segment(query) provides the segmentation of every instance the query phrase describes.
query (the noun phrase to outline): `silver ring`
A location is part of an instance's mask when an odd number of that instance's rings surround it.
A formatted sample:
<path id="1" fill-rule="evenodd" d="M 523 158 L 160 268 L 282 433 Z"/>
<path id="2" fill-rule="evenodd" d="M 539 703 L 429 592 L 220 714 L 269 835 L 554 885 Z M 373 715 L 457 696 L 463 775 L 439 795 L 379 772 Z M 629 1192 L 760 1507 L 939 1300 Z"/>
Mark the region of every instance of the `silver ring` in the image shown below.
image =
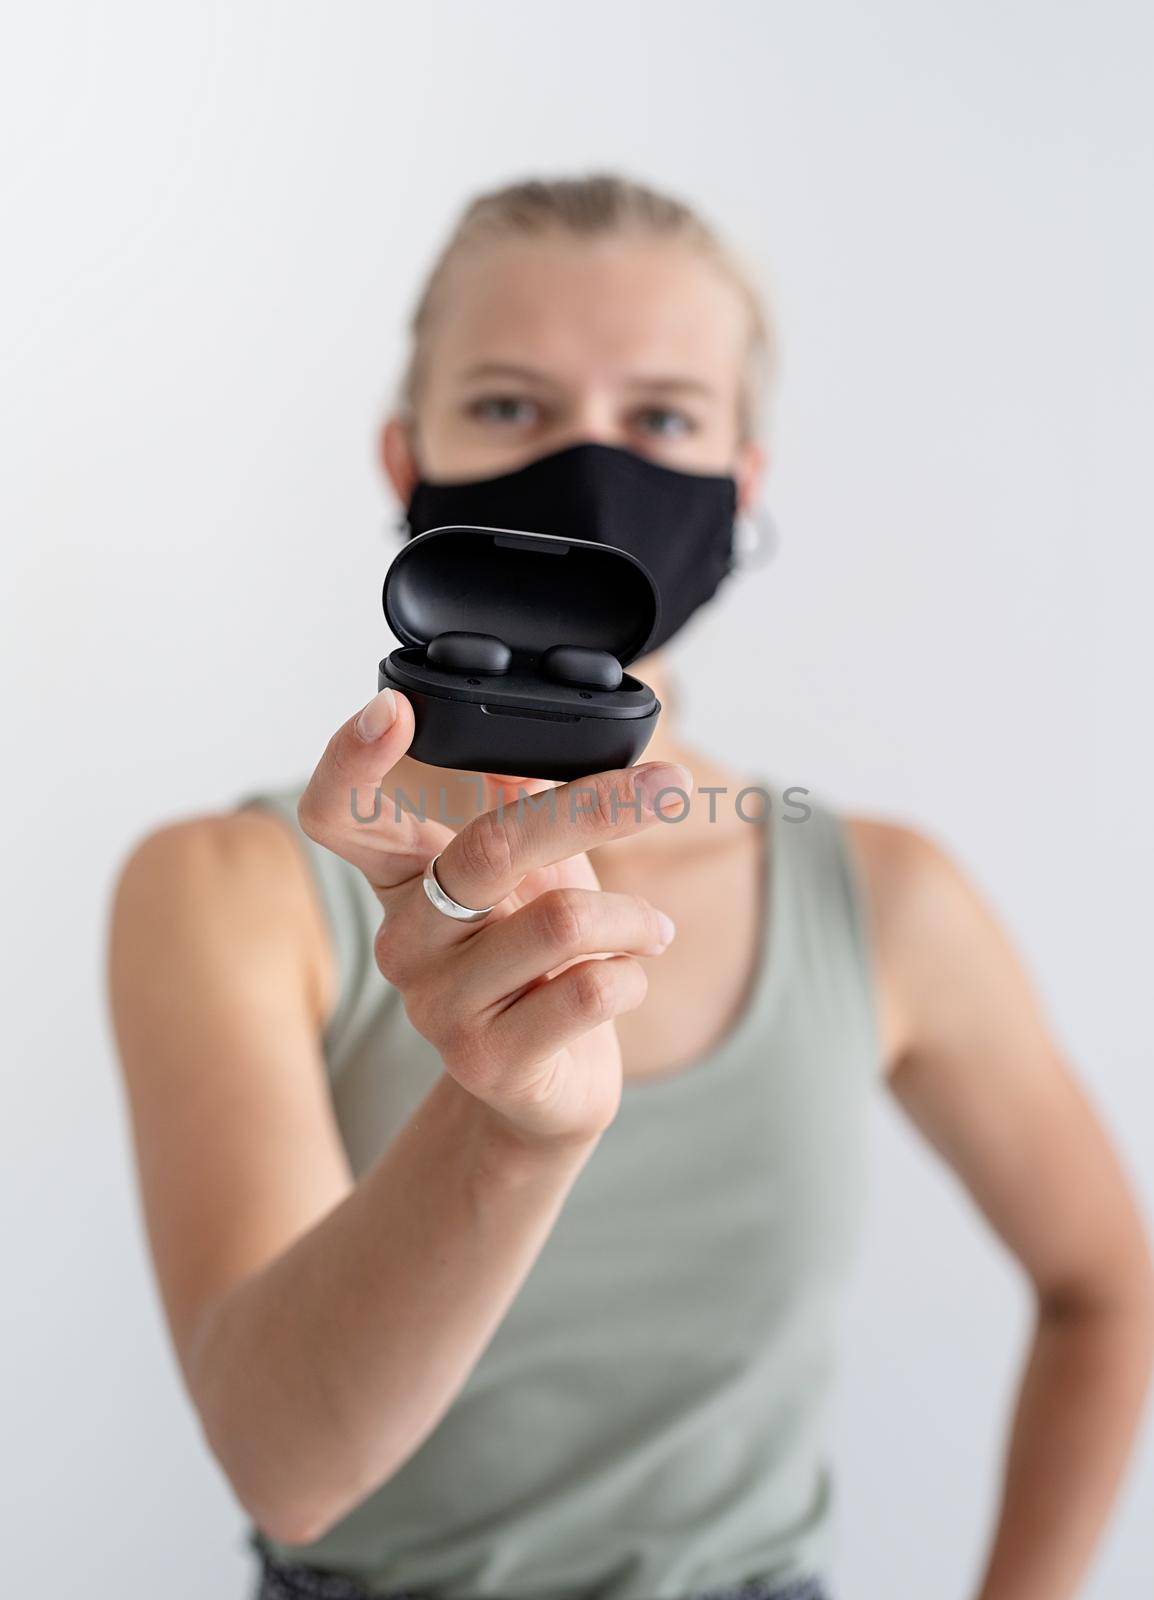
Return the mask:
<path id="1" fill-rule="evenodd" d="M 431 904 L 441 913 L 457 921 L 468 923 L 474 923 L 484 919 L 494 910 L 495 906 L 479 909 L 465 907 L 448 895 L 436 877 L 435 868 L 440 856 L 439 852 L 428 864 L 422 880 L 424 891 Z"/>

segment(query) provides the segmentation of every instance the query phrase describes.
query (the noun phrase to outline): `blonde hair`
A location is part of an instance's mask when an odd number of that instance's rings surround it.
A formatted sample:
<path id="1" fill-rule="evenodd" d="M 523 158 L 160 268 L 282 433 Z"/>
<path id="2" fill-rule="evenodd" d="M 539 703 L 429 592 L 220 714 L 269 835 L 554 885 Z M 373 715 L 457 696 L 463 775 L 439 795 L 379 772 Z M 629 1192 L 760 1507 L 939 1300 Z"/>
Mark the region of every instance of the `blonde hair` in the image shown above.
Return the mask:
<path id="1" fill-rule="evenodd" d="M 608 236 L 632 231 L 692 246 L 717 267 L 737 292 L 746 310 L 748 331 L 739 396 L 739 430 L 742 444 L 759 438 L 764 426 L 766 398 L 776 363 L 776 341 L 763 296 L 751 268 L 696 210 L 675 197 L 616 174 L 597 172 L 576 178 L 522 180 L 476 195 L 466 206 L 428 274 L 409 322 L 410 352 L 396 395 L 401 412 L 414 416 L 425 377 L 430 329 L 439 311 L 447 274 L 452 264 L 478 246 L 496 239 L 537 237 L 550 232 L 567 232 L 578 239 Z"/>

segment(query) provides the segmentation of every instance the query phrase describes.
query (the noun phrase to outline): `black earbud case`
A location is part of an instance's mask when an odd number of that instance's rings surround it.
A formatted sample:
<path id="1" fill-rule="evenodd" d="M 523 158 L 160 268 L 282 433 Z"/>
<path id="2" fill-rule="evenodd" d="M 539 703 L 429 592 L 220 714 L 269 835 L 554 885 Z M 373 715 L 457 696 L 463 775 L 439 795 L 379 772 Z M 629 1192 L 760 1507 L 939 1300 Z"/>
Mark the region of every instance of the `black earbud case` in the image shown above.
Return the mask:
<path id="1" fill-rule="evenodd" d="M 554 681 L 537 668 L 542 654 L 554 645 L 574 645 L 611 653 L 623 666 L 641 654 L 657 626 L 660 606 L 656 586 L 644 565 L 629 553 L 607 544 L 529 532 L 469 526 L 446 526 L 429 530 L 408 541 L 392 562 L 384 580 L 383 607 L 391 631 L 404 643 L 379 663 L 378 686 L 402 691 L 413 705 L 417 729 L 408 753 L 424 763 L 463 770 L 567 780 L 633 764 L 643 751 L 656 726 L 661 706 L 651 688 L 624 672 L 619 688 L 607 690 Z M 456 632 L 493 635 L 513 651 L 510 669 L 498 675 L 440 669 L 426 663 L 426 647 L 435 636 Z"/>

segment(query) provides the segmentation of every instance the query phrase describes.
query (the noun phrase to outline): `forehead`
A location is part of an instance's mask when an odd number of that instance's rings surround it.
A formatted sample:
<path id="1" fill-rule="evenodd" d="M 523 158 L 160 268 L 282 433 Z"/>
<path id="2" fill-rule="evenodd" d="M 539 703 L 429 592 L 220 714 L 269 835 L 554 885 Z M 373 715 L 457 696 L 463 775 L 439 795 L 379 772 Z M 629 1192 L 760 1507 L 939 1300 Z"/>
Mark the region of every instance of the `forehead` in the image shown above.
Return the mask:
<path id="1" fill-rule="evenodd" d="M 737 290 L 703 254 L 681 243 L 621 237 L 588 241 L 560 238 L 490 242 L 456 258 L 443 281 L 444 299 L 434 322 L 432 376 L 451 377 L 479 360 L 494 359 L 546 367 L 562 376 L 689 375 L 710 379 L 720 387 L 737 384 L 747 331 L 746 312 Z"/>

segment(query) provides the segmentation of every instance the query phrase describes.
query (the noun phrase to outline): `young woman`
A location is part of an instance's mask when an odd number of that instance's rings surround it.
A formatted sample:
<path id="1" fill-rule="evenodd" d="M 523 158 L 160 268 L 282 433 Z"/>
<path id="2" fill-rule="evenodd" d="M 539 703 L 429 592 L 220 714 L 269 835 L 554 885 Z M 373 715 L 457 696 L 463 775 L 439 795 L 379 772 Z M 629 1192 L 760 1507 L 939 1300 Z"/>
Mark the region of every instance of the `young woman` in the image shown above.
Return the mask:
<path id="1" fill-rule="evenodd" d="M 755 509 L 766 458 L 757 437 L 766 322 L 744 271 L 699 217 L 675 200 L 611 175 L 513 185 L 472 202 L 431 275 L 413 323 L 413 359 L 382 439 L 383 464 L 413 533 L 456 520 L 610 540 L 643 556 L 660 589 L 662 626 L 634 670 L 666 706 L 641 763 L 562 786 L 431 768 L 412 759 L 413 707 L 386 689 L 337 729 L 307 782 L 152 831 L 123 864 L 110 926 L 111 991 L 149 1236 L 174 1346 L 205 1435 L 247 1514 L 262 1596 L 435 1596 L 450 1600 L 656 1600 L 827 1595 L 832 1499 L 821 1421 L 837 1295 L 858 1230 L 865 1107 L 882 1081 L 960 1178 L 1035 1285 L 1037 1324 L 1012 1423 L 998 1518 L 976 1595 L 982 1600 L 1057 1600 L 1075 1594 L 1121 1476 L 1151 1365 L 1154 1296 L 1147 1242 L 1117 1159 L 1054 1041 L 999 923 L 947 854 L 910 827 L 844 816 L 812 796 L 778 796 L 768 774 L 711 760 L 681 740 L 664 643 L 719 587 L 732 562 L 735 520 Z"/>

